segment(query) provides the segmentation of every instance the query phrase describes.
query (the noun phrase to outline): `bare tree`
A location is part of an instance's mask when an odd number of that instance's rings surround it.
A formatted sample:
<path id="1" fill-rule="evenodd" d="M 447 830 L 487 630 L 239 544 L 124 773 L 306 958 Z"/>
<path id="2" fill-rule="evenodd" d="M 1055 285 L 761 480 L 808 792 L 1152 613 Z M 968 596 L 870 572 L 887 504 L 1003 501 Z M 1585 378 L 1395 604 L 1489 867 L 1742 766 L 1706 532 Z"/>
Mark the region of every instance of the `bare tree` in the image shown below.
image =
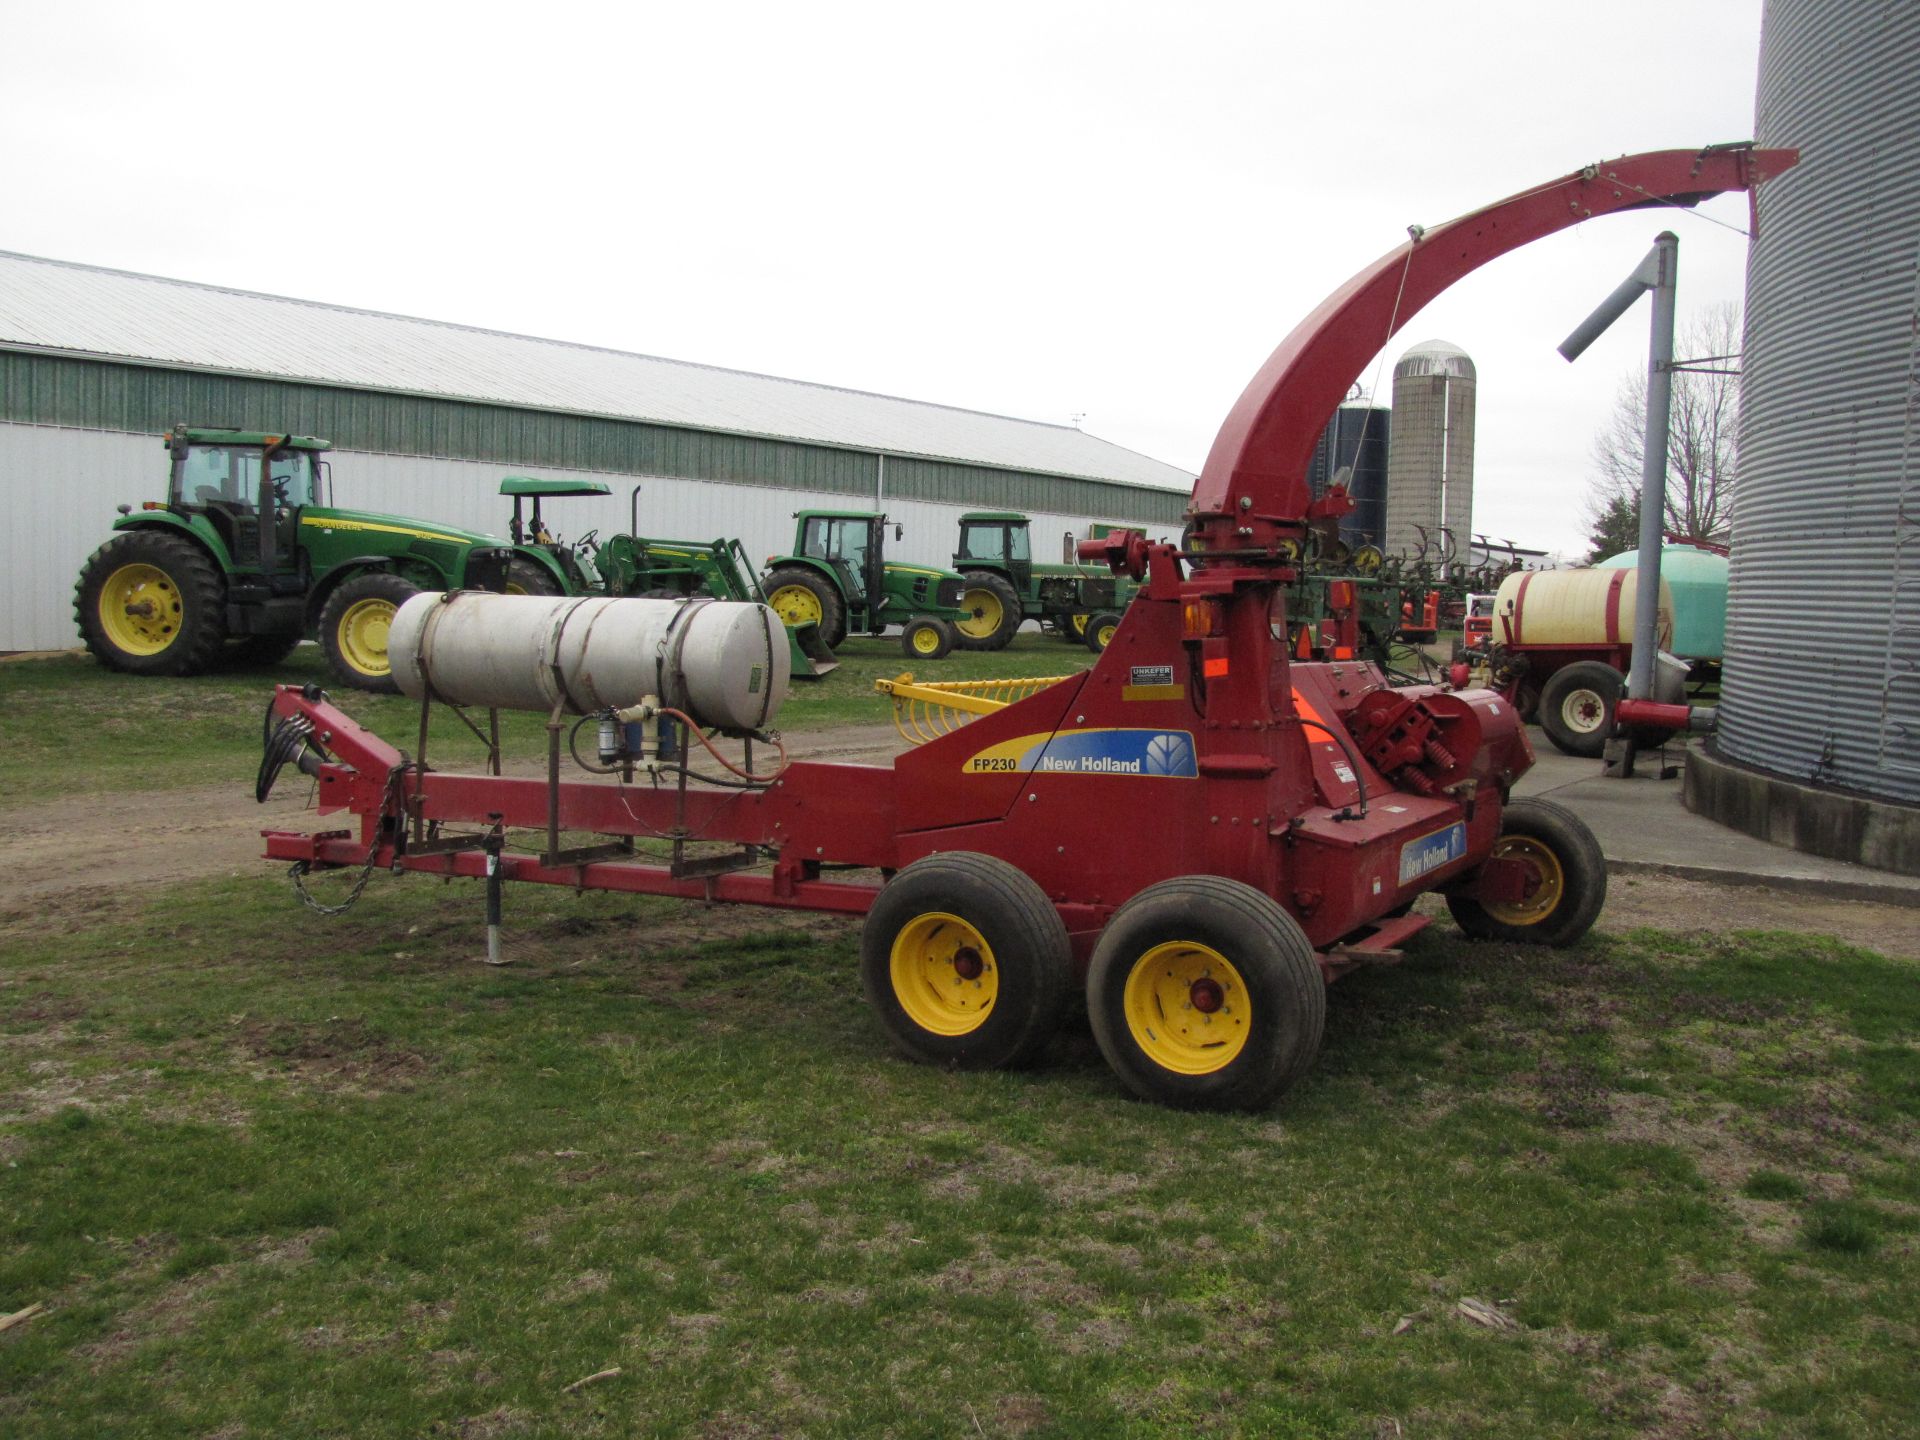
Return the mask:
<path id="1" fill-rule="evenodd" d="M 1680 370 L 1673 377 L 1664 529 L 1680 539 L 1724 543 L 1729 526 L 1737 460 L 1738 374 L 1741 325 L 1739 306 L 1726 302 L 1697 313 L 1681 326 L 1674 345 L 1679 363 L 1702 368 Z M 1610 417 L 1593 442 L 1594 474 L 1586 504 L 1589 527 L 1600 532 L 1626 506 L 1637 515 L 1645 431 L 1645 372 L 1623 379 Z"/>

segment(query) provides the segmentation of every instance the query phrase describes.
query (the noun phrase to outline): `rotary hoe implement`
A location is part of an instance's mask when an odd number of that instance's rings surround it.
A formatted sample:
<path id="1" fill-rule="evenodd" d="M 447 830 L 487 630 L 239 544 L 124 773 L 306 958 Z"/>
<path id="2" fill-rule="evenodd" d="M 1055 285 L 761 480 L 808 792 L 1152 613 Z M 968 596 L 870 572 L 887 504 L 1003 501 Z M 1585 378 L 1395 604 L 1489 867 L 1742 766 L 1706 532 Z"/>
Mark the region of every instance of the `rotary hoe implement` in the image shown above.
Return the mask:
<path id="1" fill-rule="evenodd" d="M 913 730 L 917 743 L 888 766 L 788 762 L 772 724 L 788 683 L 788 651 L 766 606 L 715 601 L 424 594 L 401 607 L 389 639 L 397 683 L 427 706 L 533 709 L 549 715 L 546 776 L 502 777 L 496 743 L 484 774 L 445 771 L 370 734 L 313 689 L 276 689 L 261 789 L 289 762 L 314 778 L 319 812 L 352 816 L 349 829 L 267 833 L 267 854 L 299 871 L 386 868 L 486 880 L 493 915 L 509 880 L 863 914 L 859 969 L 868 1000 L 894 1045 L 917 1061 L 964 1068 L 1015 1066 L 1042 1051 L 1080 986 L 1102 1054 L 1130 1091 L 1175 1106 L 1254 1109 L 1271 1103 L 1310 1070 L 1322 1036 L 1326 982 L 1365 962 L 1391 959 L 1430 920 L 1412 902 L 1435 891 L 1471 937 L 1565 945 L 1581 938 L 1601 911 L 1607 878 L 1599 848 L 1578 818 L 1547 802 L 1511 798 L 1534 757 L 1513 707 L 1488 690 L 1393 686 L 1367 661 L 1296 660 L 1286 604 L 1309 533 L 1350 505 L 1338 488 L 1315 501 L 1304 480 L 1317 436 L 1359 370 L 1410 317 L 1453 281 L 1508 250 L 1602 213 L 1750 188 L 1795 158 L 1737 146 L 1630 156 L 1559 178 L 1413 238 L 1355 276 L 1283 341 L 1229 414 L 1196 485 L 1181 546 L 1128 534 L 1082 543 L 1081 554 L 1142 586 L 1094 666 L 1031 691 L 895 686 L 895 703 L 955 713 Z M 531 831 L 540 854 L 507 849 Z"/>

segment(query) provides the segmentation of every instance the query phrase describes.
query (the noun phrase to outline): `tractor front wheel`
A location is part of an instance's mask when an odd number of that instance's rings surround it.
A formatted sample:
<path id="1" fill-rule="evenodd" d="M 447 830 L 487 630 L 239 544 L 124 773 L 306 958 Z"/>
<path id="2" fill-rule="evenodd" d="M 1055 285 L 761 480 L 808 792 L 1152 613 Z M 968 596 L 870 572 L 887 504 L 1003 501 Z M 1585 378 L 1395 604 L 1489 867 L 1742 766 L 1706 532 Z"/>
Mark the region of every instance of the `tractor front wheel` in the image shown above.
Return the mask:
<path id="1" fill-rule="evenodd" d="M 989 571 L 964 572 L 965 584 L 959 604 L 965 615 L 955 623 L 957 645 L 963 650 L 998 651 L 1009 644 L 1024 618 L 1020 600 L 1011 584 L 1001 576 Z"/>
<path id="2" fill-rule="evenodd" d="M 867 999 L 895 1047 L 916 1061 L 962 1069 L 989 1069 L 1020 1065 L 1036 1058 L 1060 1023 L 1072 974 L 1071 944 L 1057 911 L 1036 882 L 1004 860 L 975 853 L 953 852 L 928 856 L 907 866 L 882 890 L 866 920 L 861 939 L 861 976 Z"/>
<path id="3" fill-rule="evenodd" d="M 1563 947 L 1573 944 L 1585 934 L 1601 911 L 1607 890 L 1607 865 L 1597 840 L 1579 817 L 1559 804 L 1536 797 L 1511 801 L 1502 815 L 1501 831 L 1490 857 L 1526 866 L 1527 874 L 1524 894 L 1511 900 L 1483 900 L 1467 895 L 1447 895 L 1447 906 L 1462 930 L 1472 938 Z"/>
<path id="4" fill-rule="evenodd" d="M 842 598 L 832 583 L 814 571 L 800 566 L 789 566 L 772 571 L 762 582 L 768 605 L 789 628 L 811 622 L 817 626 L 819 635 L 829 649 L 837 650 L 847 636 L 847 622 Z"/>
<path id="5" fill-rule="evenodd" d="M 321 642 L 336 677 L 346 686 L 374 693 L 399 693 L 393 678 L 387 648 L 388 632 L 398 608 L 420 591 L 418 587 L 396 574 L 371 570 L 348 579 L 332 592 L 321 612 L 319 626 Z"/>
<path id="6" fill-rule="evenodd" d="M 187 676 L 203 672 L 220 657 L 225 638 L 225 581 L 210 555 L 184 536 L 145 530 L 129 530 L 97 549 L 83 567 L 75 590 L 75 614 L 85 646 L 103 666 L 127 673 L 156 676 Z"/>
<path id="7" fill-rule="evenodd" d="M 1312 947 L 1297 922 L 1270 897 L 1244 883 L 1215 876 L 1187 876 L 1158 883 L 1141 892 L 1115 912 L 1095 948 L 1087 978 L 1087 1005 L 1096 1041 L 1123 1084 L 1140 1097 L 1182 1108 L 1253 1111 L 1267 1107 L 1304 1075 L 1317 1056 L 1326 1017 L 1325 983 Z"/>
<path id="8" fill-rule="evenodd" d="M 1090 651 L 1097 655 L 1104 652 L 1119 627 L 1121 616 L 1111 612 L 1102 612 L 1089 617 L 1083 636 L 1084 643 Z"/>
<path id="9" fill-rule="evenodd" d="M 945 658 L 954 647 L 956 636 L 954 627 L 943 620 L 933 617 L 914 617 L 907 622 L 902 632 L 902 650 L 909 659 L 934 660 Z"/>
<path id="10" fill-rule="evenodd" d="M 511 594 L 549 597 L 564 594 L 562 587 L 545 567 L 523 556 L 514 556 L 507 567 L 504 593 Z"/>

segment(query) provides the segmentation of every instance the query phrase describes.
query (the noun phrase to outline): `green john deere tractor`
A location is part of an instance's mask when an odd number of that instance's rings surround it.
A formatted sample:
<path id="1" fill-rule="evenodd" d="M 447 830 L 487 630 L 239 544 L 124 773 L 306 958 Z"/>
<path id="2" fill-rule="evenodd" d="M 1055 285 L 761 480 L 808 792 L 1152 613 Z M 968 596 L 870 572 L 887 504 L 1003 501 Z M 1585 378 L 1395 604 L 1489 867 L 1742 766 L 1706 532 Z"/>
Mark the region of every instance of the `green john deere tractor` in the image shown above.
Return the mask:
<path id="1" fill-rule="evenodd" d="M 908 657 L 924 660 L 943 658 L 954 646 L 954 623 L 966 615 L 960 606 L 963 577 L 950 571 L 885 561 L 886 517 L 872 512 L 805 510 L 796 513 L 795 554 L 770 557 L 762 585 L 772 609 L 790 626 L 815 624 L 828 648 L 837 649 L 851 629 L 864 629 L 877 637 L 890 625 L 903 626 L 902 645 Z M 901 538 L 901 527 L 895 525 L 894 539 Z"/>
<path id="2" fill-rule="evenodd" d="M 127 673 L 178 676 L 199 673 L 224 658 L 250 663 L 275 663 L 316 630 L 336 676 L 347 686 L 390 693 L 394 688 L 386 658 L 387 627 L 399 605 L 421 589 L 532 588 L 540 579 L 534 561 L 495 537 L 436 524 L 331 506 L 329 468 L 317 459 L 331 444 L 315 437 L 177 426 L 163 438 L 172 459 L 167 500 L 120 508 L 114 535 L 85 562 L 76 585 L 75 614 L 85 646 L 102 664 Z"/>
<path id="3" fill-rule="evenodd" d="M 640 486 L 634 485 L 630 498 L 630 532 L 601 540 L 593 529 L 567 543 L 560 540 L 549 530 L 542 512 L 542 499 L 610 495 L 609 486 L 600 482 L 508 476 L 499 490 L 514 501 L 509 530 L 518 554 L 531 557 L 539 574 L 527 576 L 526 590 L 535 594 L 646 597 L 712 596 L 721 600 L 768 602 L 738 539 L 720 539 L 708 542 L 648 538 L 637 535 Z M 794 678 L 821 679 L 839 666 L 814 624 L 787 625 Z"/>
<path id="4" fill-rule="evenodd" d="M 953 562 L 966 581 L 961 603 L 967 614 L 957 623 L 957 644 L 967 650 L 1000 650 L 1010 642 L 1024 620 L 1032 619 L 1068 639 L 1083 642 L 1097 654 L 1104 649 L 1138 586 L 1099 567 L 1035 562 L 1032 558 L 1028 516 L 1015 512 L 975 512 L 961 515 L 959 546 Z"/>

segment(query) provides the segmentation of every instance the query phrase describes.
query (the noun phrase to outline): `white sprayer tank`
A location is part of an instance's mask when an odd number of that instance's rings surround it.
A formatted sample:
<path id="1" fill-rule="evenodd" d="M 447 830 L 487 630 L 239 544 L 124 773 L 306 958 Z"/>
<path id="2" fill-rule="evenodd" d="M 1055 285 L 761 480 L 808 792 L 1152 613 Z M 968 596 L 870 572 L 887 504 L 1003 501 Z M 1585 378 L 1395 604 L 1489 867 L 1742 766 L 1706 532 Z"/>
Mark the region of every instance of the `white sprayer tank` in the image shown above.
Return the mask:
<path id="1" fill-rule="evenodd" d="M 762 729 L 771 722 L 787 695 L 792 657 L 778 617 L 763 604 L 704 599 L 670 599 L 546 597 L 466 591 L 421 593 L 400 606 L 388 635 L 388 651 L 394 679 L 403 694 L 468 706 L 551 712 L 556 704 L 577 715 L 629 707 L 650 696 L 691 716 L 701 725 L 736 732 Z"/>
<path id="2" fill-rule="evenodd" d="M 1492 636 L 1494 643 L 1524 647 L 1632 645 L 1636 613 L 1636 569 L 1574 569 L 1521 572 L 1507 576 L 1500 585 L 1494 602 Z M 1674 623 L 1672 597 L 1665 577 L 1661 579 L 1656 632 L 1661 649 L 1671 647 Z"/>

